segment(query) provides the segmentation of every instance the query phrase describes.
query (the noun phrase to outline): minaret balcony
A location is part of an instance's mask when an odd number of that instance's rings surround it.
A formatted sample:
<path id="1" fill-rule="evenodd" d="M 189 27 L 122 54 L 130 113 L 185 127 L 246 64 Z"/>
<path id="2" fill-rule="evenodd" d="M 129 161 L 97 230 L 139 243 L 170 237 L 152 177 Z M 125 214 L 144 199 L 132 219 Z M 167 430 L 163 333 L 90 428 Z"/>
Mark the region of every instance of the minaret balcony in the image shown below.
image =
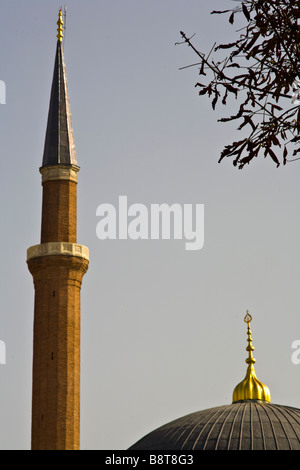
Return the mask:
<path id="1" fill-rule="evenodd" d="M 33 258 L 44 256 L 55 255 L 74 256 L 82 258 L 89 260 L 89 249 L 85 246 L 76 243 L 60 242 L 49 242 L 35 245 L 27 249 L 27 261 Z"/>

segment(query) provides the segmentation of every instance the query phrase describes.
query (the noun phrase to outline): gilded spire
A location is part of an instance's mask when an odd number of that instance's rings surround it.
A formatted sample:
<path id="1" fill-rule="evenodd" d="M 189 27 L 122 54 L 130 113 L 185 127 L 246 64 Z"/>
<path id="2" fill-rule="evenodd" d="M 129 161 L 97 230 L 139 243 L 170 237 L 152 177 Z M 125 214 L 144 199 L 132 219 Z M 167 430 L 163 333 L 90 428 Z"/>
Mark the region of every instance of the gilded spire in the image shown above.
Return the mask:
<path id="1" fill-rule="evenodd" d="M 59 42 L 62 42 L 63 34 L 63 17 L 62 8 L 59 9 L 59 14 L 57 23 L 58 27 L 57 32 L 57 38 Z"/>
<path id="2" fill-rule="evenodd" d="M 236 402 L 246 400 L 259 400 L 267 402 L 271 400 L 269 388 L 257 379 L 254 368 L 254 364 L 256 361 L 253 356 L 254 346 L 253 348 L 252 341 L 250 325 L 252 318 L 247 310 L 246 316 L 244 318 L 245 323 L 247 323 L 247 337 L 248 345 L 246 349 L 248 352 L 248 357 L 245 361 L 248 365 L 247 371 L 245 379 L 236 386 L 233 392 L 233 403 Z"/>

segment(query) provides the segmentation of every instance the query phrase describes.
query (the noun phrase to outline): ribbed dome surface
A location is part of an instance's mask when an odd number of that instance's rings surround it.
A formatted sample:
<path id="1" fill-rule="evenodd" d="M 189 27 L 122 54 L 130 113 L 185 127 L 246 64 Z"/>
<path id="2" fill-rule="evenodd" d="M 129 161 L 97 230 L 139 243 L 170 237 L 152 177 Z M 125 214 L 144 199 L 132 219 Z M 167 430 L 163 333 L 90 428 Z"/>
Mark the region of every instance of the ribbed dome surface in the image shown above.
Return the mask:
<path id="1" fill-rule="evenodd" d="M 267 403 L 258 402 L 249 400 L 196 412 L 175 420 L 155 430 L 144 437 L 131 447 L 130 450 L 263 450 L 300 450 L 300 409 Z"/>

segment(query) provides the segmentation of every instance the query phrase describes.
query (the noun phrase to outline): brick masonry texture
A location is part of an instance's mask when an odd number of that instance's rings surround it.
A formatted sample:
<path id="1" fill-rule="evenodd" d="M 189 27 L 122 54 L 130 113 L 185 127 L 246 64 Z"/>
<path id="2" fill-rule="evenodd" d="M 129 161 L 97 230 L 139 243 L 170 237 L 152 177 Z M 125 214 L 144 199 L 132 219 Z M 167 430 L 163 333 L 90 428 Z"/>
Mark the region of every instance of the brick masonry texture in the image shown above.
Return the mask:
<path id="1" fill-rule="evenodd" d="M 52 181 L 47 181 L 43 183 L 42 223 L 41 232 L 41 243 L 60 241 L 74 243 L 76 243 L 77 208 L 76 193 L 77 195 L 77 185 L 75 181 L 61 180 L 54 180 Z"/>
<path id="2" fill-rule="evenodd" d="M 88 268 L 88 260 L 75 256 L 51 255 L 29 259 L 28 264 L 29 270 L 33 276 L 35 289 L 34 328 L 34 347 L 32 409 L 32 449 L 59 450 L 78 450 L 80 446 L 80 291 L 82 278 Z"/>

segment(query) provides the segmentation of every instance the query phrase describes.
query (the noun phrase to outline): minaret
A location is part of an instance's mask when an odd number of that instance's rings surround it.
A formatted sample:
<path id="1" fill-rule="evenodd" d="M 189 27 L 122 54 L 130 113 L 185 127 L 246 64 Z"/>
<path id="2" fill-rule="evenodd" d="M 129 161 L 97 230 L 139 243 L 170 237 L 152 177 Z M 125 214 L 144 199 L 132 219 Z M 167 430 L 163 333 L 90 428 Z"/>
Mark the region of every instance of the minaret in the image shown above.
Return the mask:
<path id="1" fill-rule="evenodd" d="M 27 259 L 28 267 L 33 277 L 35 292 L 34 318 L 32 413 L 32 449 L 51 450 L 66 450 L 79 449 L 80 445 L 80 291 L 83 276 L 88 269 L 89 259 L 89 249 L 77 243 L 76 227 L 77 197 L 76 192 L 78 171 L 71 119 L 62 42 L 63 28 L 62 10 L 59 9 L 57 45 L 42 166 L 40 170 L 42 177 L 43 195 L 41 233 L 41 244 L 30 247 L 27 251 Z"/>

